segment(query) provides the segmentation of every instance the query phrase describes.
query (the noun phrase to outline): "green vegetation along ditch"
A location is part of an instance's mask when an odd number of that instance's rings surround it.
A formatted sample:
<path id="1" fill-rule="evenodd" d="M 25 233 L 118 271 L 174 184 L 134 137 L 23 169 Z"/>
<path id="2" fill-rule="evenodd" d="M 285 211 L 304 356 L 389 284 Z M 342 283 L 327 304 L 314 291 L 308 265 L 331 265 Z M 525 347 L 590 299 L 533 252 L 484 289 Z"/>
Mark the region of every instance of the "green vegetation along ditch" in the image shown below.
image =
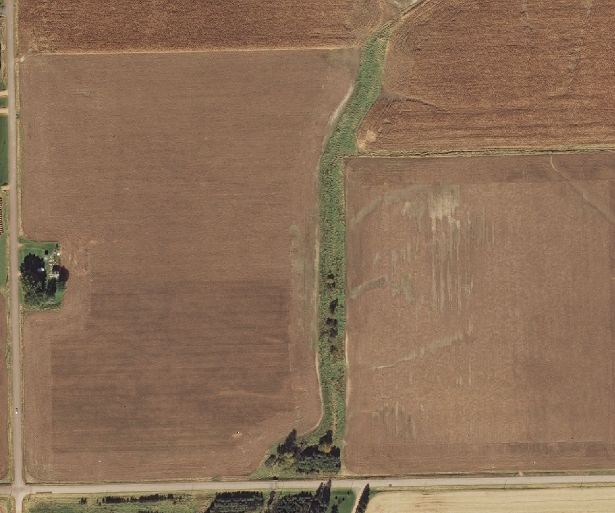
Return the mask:
<path id="1" fill-rule="evenodd" d="M 284 478 L 300 477 L 314 474 L 331 475 L 339 473 L 341 466 L 341 450 L 345 430 L 346 398 L 345 334 L 345 211 L 343 168 L 345 158 L 358 154 L 356 139 L 360 124 L 380 94 L 387 46 L 393 27 L 391 23 L 372 35 L 362 49 L 359 71 L 353 92 L 337 122 L 320 162 L 319 197 L 320 254 L 319 259 L 319 298 L 318 311 L 319 339 L 318 343 L 320 383 L 323 402 L 323 416 L 317 430 L 298 438 L 293 431 L 285 441 L 270 451 L 260 469 L 251 476 L 256 479 L 275 477 Z"/>
<path id="2" fill-rule="evenodd" d="M 21 302 L 27 311 L 57 308 L 61 305 L 69 276 L 69 272 L 61 263 L 61 252 L 58 244 L 53 242 L 35 242 L 20 240 L 19 258 L 20 262 L 20 286 Z"/>

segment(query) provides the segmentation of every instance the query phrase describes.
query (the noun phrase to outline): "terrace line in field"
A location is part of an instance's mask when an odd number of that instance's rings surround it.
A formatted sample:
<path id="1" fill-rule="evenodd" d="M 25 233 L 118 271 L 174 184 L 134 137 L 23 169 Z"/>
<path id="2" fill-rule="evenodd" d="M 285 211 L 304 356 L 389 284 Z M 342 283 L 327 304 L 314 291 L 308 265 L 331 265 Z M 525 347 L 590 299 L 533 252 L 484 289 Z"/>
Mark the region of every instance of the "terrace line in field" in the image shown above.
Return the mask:
<path id="1" fill-rule="evenodd" d="M 390 40 L 382 95 L 366 119 L 359 133 L 359 146 L 370 151 L 430 151 L 487 148 L 615 146 L 615 125 L 613 113 L 615 85 L 611 75 L 615 65 L 615 35 L 612 29 L 615 19 L 612 3 L 603 1 L 561 0 L 541 0 L 506 2 L 487 0 L 429 0 L 412 11 Z"/>
<path id="2" fill-rule="evenodd" d="M 613 299 L 615 288 L 615 154 L 409 159 L 355 158 L 347 166 L 347 323 L 349 362 L 349 396 L 345 464 L 350 471 L 361 474 L 398 474 L 529 470 L 608 469 L 615 467 L 615 392 L 613 388 Z"/>
<path id="3" fill-rule="evenodd" d="M 358 51 L 285 51 L 267 52 L 30 56 L 21 65 L 21 120 L 23 124 L 23 235 L 33 240 L 56 240 L 61 244 L 63 264 L 70 269 L 70 281 L 61 310 L 28 314 L 23 326 L 26 464 L 30 479 L 44 481 L 88 481 L 203 478 L 248 475 L 256 469 L 269 448 L 296 427 L 301 434 L 317 426 L 321 412 L 316 369 L 316 245 L 318 161 L 330 127 L 329 119 L 352 85 Z"/>

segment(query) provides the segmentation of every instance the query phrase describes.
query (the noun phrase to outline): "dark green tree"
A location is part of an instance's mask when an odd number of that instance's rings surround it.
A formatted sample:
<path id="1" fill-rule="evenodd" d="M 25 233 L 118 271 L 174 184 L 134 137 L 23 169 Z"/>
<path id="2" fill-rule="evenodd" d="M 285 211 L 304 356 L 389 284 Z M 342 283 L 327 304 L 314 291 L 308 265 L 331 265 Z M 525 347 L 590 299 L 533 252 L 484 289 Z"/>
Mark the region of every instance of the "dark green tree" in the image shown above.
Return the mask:
<path id="1" fill-rule="evenodd" d="M 369 484 L 367 484 L 364 489 L 359 500 L 358 507 L 357 505 L 356 513 L 365 513 L 369 501 L 370 495 L 370 491 Z"/>

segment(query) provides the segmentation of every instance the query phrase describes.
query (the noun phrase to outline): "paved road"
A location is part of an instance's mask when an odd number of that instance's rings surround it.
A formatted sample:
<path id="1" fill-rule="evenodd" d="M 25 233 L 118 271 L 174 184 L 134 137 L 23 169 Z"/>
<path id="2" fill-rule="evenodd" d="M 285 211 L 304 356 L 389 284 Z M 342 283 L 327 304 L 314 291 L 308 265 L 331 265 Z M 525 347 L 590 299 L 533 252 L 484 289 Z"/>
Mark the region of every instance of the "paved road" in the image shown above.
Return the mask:
<path id="1" fill-rule="evenodd" d="M 6 54 L 8 81 L 8 148 L 9 170 L 9 230 L 10 260 L 10 312 L 11 338 L 13 407 L 11 411 L 12 421 L 12 437 L 14 478 L 12 491 L 19 496 L 24 487 L 22 465 L 22 459 L 21 386 L 20 333 L 19 298 L 18 281 L 19 264 L 18 257 L 18 236 L 19 232 L 17 174 L 16 129 L 15 77 L 14 20 L 14 0 L 6 0 L 4 9 L 7 30 L 6 41 Z M 21 499 L 18 503 L 18 511 L 21 511 Z M 19 414 L 14 414 L 15 408 L 18 408 Z"/>
<path id="2" fill-rule="evenodd" d="M 36 485 L 6 486 L 0 487 L 0 494 L 12 494 L 16 501 L 17 511 L 20 512 L 22 501 L 25 495 L 39 493 L 68 493 L 85 495 L 95 493 L 165 493 L 225 490 L 258 490 L 303 489 L 315 490 L 322 481 L 315 480 L 311 481 L 257 481 L 235 482 L 188 482 L 141 484 L 76 485 Z M 615 476 L 552 476 L 530 477 L 495 477 L 477 478 L 465 477 L 443 478 L 373 479 L 337 479 L 333 481 L 332 488 L 352 488 L 358 496 L 367 483 L 372 488 L 386 488 L 409 487 L 416 488 L 437 487 L 516 486 L 568 484 L 583 485 L 615 483 Z"/>

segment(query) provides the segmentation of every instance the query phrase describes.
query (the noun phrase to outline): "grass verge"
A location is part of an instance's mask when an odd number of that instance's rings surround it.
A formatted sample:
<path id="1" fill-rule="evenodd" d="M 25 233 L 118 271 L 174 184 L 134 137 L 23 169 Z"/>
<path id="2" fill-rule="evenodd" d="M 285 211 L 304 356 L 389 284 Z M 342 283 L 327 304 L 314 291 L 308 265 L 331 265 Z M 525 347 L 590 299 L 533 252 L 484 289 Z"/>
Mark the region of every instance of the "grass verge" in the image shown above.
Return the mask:
<path id="1" fill-rule="evenodd" d="M 23 510 L 28 513 L 201 513 L 205 512 L 214 513 L 228 512 L 239 513 L 279 513 L 293 507 L 308 504 L 322 496 L 323 486 L 320 495 L 315 491 L 284 490 L 253 492 L 230 492 L 222 493 L 208 492 L 161 494 L 145 494 L 141 493 L 123 494 L 39 494 L 27 496 L 24 501 Z M 330 499 L 324 501 L 321 507 L 313 510 L 323 513 L 351 513 L 356 498 L 354 492 L 349 489 L 330 490 Z M 245 499 L 251 496 L 260 496 L 259 502 Z"/>
<path id="2" fill-rule="evenodd" d="M 0 496 L 0 510 L 4 513 L 12 513 L 15 511 L 15 507 L 13 498 L 10 496 Z"/>
<path id="3" fill-rule="evenodd" d="M 4 185 L 8 184 L 8 116 L 4 115 L 0 115 L 0 185 Z M 6 101 L 6 98 L 0 98 L 0 101 Z"/>
<path id="4" fill-rule="evenodd" d="M 112 494 L 67 495 L 62 494 L 44 495 L 39 494 L 27 496 L 24 501 L 23 510 L 29 513 L 137 513 L 147 511 L 162 513 L 194 513 L 204 511 L 214 498 L 214 493 L 192 494 L 171 494 L 171 499 L 167 493 L 158 495 L 163 499 L 157 500 L 155 494 L 136 494 L 114 494 L 112 499 L 125 498 L 126 502 L 107 502 L 107 498 Z M 151 500 L 138 500 L 141 498 L 146 498 Z"/>
<path id="5" fill-rule="evenodd" d="M 257 479 L 276 477 L 284 479 L 303 477 L 310 475 L 333 475 L 339 473 L 345 426 L 346 399 L 345 326 L 345 208 L 343 167 L 345 158 L 358 154 L 356 138 L 361 123 L 380 94 L 387 46 L 393 27 L 390 23 L 371 36 L 362 49 L 358 75 L 353 92 L 339 118 L 322 156 L 319 169 L 319 231 L 320 235 L 318 324 L 319 328 L 318 350 L 320 382 L 323 404 L 323 414 L 319 427 L 289 444 L 289 439 L 270 450 L 263 464 L 251 477 Z"/>

